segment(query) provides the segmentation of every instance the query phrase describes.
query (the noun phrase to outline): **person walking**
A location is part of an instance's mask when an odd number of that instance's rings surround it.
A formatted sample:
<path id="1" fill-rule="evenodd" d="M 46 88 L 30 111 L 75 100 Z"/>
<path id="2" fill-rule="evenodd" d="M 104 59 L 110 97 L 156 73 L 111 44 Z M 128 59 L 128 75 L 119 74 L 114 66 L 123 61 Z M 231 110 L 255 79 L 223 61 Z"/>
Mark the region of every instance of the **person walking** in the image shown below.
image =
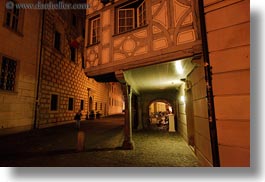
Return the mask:
<path id="1" fill-rule="evenodd" d="M 80 122 L 82 114 L 80 109 L 76 114 L 74 118 L 76 121 L 76 126 L 79 130 L 80 128 Z"/>

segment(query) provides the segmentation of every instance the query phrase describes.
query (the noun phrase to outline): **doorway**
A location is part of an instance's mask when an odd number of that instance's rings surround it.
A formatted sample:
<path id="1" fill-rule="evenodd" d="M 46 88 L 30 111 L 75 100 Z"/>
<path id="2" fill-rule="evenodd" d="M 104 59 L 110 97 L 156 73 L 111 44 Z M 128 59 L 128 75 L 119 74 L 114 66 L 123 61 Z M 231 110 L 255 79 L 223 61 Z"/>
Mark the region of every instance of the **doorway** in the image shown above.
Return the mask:
<path id="1" fill-rule="evenodd" d="M 91 96 L 89 98 L 89 106 L 88 110 L 89 112 L 93 110 L 93 100 Z"/>
<path id="2" fill-rule="evenodd" d="M 164 100 L 156 100 L 152 102 L 151 103 L 149 106 L 149 122 L 148 124 L 150 129 L 155 130 L 164 131 L 168 131 L 169 127 L 169 114 L 173 114 L 173 110 L 172 106 L 168 101 Z"/>

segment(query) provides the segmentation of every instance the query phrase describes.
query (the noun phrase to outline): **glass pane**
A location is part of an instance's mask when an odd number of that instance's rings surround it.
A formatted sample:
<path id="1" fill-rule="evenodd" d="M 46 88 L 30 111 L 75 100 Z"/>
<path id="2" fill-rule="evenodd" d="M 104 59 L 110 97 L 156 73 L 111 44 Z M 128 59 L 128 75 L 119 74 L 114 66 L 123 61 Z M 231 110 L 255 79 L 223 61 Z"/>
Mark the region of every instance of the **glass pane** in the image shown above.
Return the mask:
<path id="1" fill-rule="evenodd" d="M 127 26 L 133 27 L 133 21 L 134 23 L 133 18 L 128 18 L 126 24 L 127 22 Z"/>
<path id="2" fill-rule="evenodd" d="M 125 19 L 120 19 L 119 22 L 120 27 L 121 26 L 125 26 L 126 25 L 125 21 L 126 23 Z"/>
<path id="3" fill-rule="evenodd" d="M 12 28 L 12 29 L 17 31 L 18 23 L 18 19 L 14 16 L 13 15 Z"/>
<path id="4" fill-rule="evenodd" d="M 120 10 L 119 13 L 119 17 L 125 17 L 125 11 L 124 10 Z"/>
<path id="5" fill-rule="evenodd" d="M 125 27 L 120 27 L 119 30 L 120 34 L 121 33 L 126 31 Z"/>
<path id="6" fill-rule="evenodd" d="M 6 17 L 6 23 L 4 23 L 8 26 L 10 26 L 11 22 L 11 16 L 10 12 L 7 12 Z"/>
<path id="7" fill-rule="evenodd" d="M 133 17 L 133 11 L 131 10 L 127 10 L 126 13 L 126 17 Z"/>

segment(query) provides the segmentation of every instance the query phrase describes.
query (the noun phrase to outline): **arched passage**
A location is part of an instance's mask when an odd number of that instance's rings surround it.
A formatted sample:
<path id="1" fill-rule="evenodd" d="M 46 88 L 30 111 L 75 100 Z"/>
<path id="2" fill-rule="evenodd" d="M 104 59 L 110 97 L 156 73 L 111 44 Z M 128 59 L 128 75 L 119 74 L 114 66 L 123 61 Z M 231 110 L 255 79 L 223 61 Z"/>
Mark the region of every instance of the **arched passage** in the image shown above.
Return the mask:
<path id="1" fill-rule="evenodd" d="M 148 107 L 149 119 L 149 128 L 155 130 L 163 130 L 168 131 L 169 127 L 169 114 L 173 114 L 175 113 L 173 110 L 172 104 L 166 100 L 164 99 L 158 99 L 151 102 Z"/>

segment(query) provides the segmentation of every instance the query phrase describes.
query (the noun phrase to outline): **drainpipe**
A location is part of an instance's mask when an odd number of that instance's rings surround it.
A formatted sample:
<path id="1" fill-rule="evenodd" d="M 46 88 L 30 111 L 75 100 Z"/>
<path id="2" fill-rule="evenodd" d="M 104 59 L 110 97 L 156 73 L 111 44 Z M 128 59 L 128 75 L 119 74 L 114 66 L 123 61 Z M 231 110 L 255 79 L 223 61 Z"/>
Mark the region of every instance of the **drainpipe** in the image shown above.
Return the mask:
<path id="1" fill-rule="evenodd" d="M 212 85 L 212 75 L 210 63 L 208 45 L 207 35 L 205 19 L 204 6 L 203 0 L 199 0 L 199 11 L 200 21 L 201 31 L 202 41 L 203 53 L 205 73 L 205 78 L 207 85 L 207 96 L 208 104 L 209 124 L 211 143 L 212 152 L 213 166 L 216 167 L 220 167 L 219 151 L 218 146 L 217 130 L 216 125 L 216 120 L 214 104 L 214 99 Z"/>
<path id="2" fill-rule="evenodd" d="M 41 76 L 41 72 L 42 56 L 43 42 L 44 32 L 43 34 L 44 30 L 45 13 L 45 9 L 43 9 L 42 12 L 41 28 L 40 39 L 40 44 L 39 57 L 37 75 L 37 82 L 36 93 L 35 108 L 34 125 L 34 129 L 37 129 L 38 127 L 38 116 L 39 96 L 40 84 Z M 46 2 L 46 0 L 43 0 L 44 5 Z"/>

